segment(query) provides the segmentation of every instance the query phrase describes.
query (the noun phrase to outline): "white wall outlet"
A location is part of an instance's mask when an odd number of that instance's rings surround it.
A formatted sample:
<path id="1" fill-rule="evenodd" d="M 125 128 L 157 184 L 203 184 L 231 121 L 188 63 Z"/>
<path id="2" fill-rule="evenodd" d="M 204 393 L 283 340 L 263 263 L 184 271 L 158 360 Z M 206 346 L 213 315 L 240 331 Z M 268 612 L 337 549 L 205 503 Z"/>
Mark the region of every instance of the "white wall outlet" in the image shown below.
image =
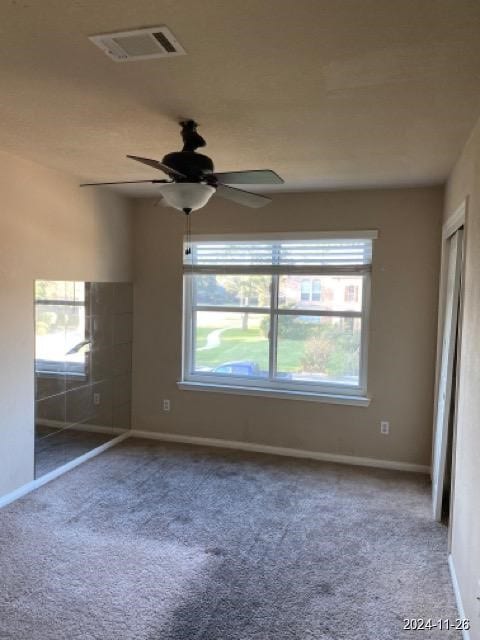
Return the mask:
<path id="1" fill-rule="evenodd" d="M 101 400 L 101 396 L 100 393 L 94 393 L 93 396 L 93 402 L 95 406 L 101 405 L 100 404 Z"/>
<path id="2" fill-rule="evenodd" d="M 390 431 L 390 425 L 388 421 L 381 421 L 380 424 L 380 433 L 384 435 L 389 435 Z"/>
<path id="3" fill-rule="evenodd" d="M 164 399 L 163 402 L 163 411 L 165 412 L 169 412 L 171 407 L 170 404 L 170 400 L 168 399 Z"/>

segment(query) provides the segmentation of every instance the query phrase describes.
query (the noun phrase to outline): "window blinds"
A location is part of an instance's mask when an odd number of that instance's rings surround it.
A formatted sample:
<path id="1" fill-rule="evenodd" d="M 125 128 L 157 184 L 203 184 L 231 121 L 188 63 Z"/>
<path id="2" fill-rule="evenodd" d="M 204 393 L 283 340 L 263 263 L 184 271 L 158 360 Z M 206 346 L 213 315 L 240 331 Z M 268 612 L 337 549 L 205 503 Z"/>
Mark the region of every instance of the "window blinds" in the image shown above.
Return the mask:
<path id="1" fill-rule="evenodd" d="M 331 237 L 277 238 L 253 237 L 246 239 L 230 238 L 192 238 L 190 244 L 191 253 L 184 256 L 184 271 L 196 273 L 329 273 L 362 273 L 370 270 L 372 258 L 372 240 L 376 236 L 375 232 L 363 232 L 361 237 Z"/>

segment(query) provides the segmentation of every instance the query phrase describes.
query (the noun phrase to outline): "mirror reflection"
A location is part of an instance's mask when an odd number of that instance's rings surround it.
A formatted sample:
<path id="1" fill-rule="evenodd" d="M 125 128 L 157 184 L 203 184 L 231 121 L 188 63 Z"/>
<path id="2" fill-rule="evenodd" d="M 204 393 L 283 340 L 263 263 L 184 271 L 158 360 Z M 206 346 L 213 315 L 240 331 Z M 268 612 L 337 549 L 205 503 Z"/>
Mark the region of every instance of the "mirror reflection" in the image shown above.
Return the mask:
<path id="1" fill-rule="evenodd" d="M 132 322 L 133 300 L 131 283 L 113 283 L 37 280 L 35 286 L 35 476 L 39 477 L 97 447 L 130 428 L 130 404 L 132 349 Z"/>

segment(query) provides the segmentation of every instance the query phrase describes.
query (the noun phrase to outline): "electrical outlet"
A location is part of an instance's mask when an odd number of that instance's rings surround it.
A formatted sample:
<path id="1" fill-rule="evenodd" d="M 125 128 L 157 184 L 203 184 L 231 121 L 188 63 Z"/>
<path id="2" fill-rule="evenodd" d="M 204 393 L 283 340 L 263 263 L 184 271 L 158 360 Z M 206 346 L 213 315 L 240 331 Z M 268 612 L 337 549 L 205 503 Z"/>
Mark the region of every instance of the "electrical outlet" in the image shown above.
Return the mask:
<path id="1" fill-rule="evenodd" d="M 100 393 L 94 393 L 93 396 L 93 402 L 95 406 L 101 405 L 100 404 L 101 400 L 101 396 Z"/>
<path id="2" fill-rule="evenodd" d="M 170 406 L 170 400 L 168 399 L 164 399 L 163 402 L 163 411 L 165 412 L 169 412 L 171 407 Z"/>
<path id="3" fill-rule="evenodd" d="M 390 429 L 390 425 L 388 421 L 381 421 L 380 426 L 380 433 L 384 435 L 389 435 Z"/>

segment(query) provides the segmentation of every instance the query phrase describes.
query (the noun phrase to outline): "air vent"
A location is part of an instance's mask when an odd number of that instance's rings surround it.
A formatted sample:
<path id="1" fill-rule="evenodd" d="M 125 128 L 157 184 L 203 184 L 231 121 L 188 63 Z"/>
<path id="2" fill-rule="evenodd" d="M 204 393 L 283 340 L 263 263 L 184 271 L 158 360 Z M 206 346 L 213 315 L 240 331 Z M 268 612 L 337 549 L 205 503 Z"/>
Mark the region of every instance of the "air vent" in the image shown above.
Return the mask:
<path id="1" fill-rule="evenodd" d="M 116 33 L 91 36 L 88 38 L 113 60 L 119 62 L 150 59 L 154 58 L 175 56 L 187 54 L 186 52 L 176 39 L 168 28 L 164 26 L 150 28 Z"/>

